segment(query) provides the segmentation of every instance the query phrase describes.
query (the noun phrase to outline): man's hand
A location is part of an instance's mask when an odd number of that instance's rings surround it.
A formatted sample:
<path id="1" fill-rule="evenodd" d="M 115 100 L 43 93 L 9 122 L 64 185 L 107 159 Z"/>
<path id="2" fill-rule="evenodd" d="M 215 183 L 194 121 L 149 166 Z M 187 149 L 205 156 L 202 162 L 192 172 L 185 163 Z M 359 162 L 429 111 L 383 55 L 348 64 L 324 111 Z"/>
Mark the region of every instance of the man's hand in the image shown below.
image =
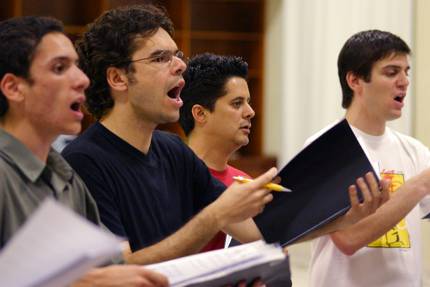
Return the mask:
<path id="1" fill-rule="evenodd" d="M 277 172 L 276 168 L 272 168 L 251 182 L 242 184 L 234 183 L 227 189 L 224 192 L 216 201 L 209 206 L 215 216 L 220 228 L 224 228 L 227 224 L 236 223 L 254 216 L 263 211 L 265 205 L 273 199 L 271 192 L 263 187 L 263 186 L 271 181 Z"/>
<path id="2" fill-rule="evenodd" d="M 364 202 L 360 203 L 357 194 L 357 189 L 355 185 L 351 185 L 348 190 L 350 199 L 351 207 L 347 213 L 343 217 L 342 223 L 340 227 L 343 228 L 351 225 L 372 214 L 383 204 L 389 199 L 389 181 L 382 179 L 378 185 L 377 181 L 372 173 L 368 172 L 365 176 L 365 180 L 361 177 L 357 179 L 356 184 L 360 189 L 362 193 Z"/>
<path id="3" fill-rule="evenodd" d="M 122 286 L 127 287 L 165 287 L 169 286 L 167 278 L 159 273 L 149 270 L 141 266 L 133 265 L 112 265 L 107 267 L 94 269 L 89 272 L 83 277 L 72 285 L 72 287 L 95 287 L 99 286 L 110 287 Z"/>

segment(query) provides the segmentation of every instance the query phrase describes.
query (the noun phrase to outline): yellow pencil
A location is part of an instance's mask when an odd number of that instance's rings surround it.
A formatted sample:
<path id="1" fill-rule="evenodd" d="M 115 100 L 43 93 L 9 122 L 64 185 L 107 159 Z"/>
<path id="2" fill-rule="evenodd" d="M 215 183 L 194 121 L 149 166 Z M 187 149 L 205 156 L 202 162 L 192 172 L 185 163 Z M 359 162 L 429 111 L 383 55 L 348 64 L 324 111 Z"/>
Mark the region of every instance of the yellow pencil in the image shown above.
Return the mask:
<path id="1" fill-rule="evenodd" d="M 273 183 L 269 183 L 263 186 L 265 187 L 265 188 L 273 191 L 282 192 L 291 192 L 292 190 L 282 186 L 278 184 Z M 233 176 L 233 179 L 241 183 L 245 183 L 253 181 L 253 179 L 246 178 L 242 176 Z"/>

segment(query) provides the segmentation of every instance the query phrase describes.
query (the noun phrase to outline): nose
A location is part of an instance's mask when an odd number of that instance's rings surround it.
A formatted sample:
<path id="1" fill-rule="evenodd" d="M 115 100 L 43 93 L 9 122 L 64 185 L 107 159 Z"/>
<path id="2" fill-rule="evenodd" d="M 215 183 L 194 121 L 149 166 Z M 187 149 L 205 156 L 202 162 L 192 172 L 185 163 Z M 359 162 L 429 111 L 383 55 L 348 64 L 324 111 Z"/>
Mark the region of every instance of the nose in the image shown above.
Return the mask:
<path id="1" fill-rule="evenodd" d="M 175 75 L 181 75 L 185 70 L 187 66 L 187 64 L 181 58 L 174 56 L 173 56 L 171 64 L 172 73 Z"/>
<path id="2" fill-rule="evenodd" d="M 88 77 L 86 75 L 79 67 L 75 66 L 74 80 L 75 86 L 74 84 L 75 89 L 80 90 L 78 91 L 83 91 L 89 87 L 90 81 Z"/>
<path id="3" fill-rule="evenodd" d="M 246 103 L 246 108 L 245 106 L 244 112 L 245 118 L 250 119 L 251 119 L 255 116 L 255 112 L 249 103 Z"/>
<path id="4" fill-rule="evenodd" d="M 399 78 L 397 83 L 400 87 L 405 88 L 407 88 L 410 82 L 409 81 L 408 75 L 405 73 L 401 73 L 400 78 Z"/>

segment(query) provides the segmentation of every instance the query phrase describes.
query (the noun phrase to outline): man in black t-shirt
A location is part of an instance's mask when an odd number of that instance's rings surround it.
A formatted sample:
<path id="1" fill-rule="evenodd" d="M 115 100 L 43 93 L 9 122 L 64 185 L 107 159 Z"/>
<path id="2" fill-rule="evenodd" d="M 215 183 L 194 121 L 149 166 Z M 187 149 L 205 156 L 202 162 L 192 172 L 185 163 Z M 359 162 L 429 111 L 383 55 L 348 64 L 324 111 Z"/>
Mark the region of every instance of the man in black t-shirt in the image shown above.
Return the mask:
<path id="1" fill-rule="evenodd" d="M 235 184 L 223 193 L 225 186 L 213 178 L 204 164 L 177 136 L 154 130 L 158 124 L 177 121 L 182 101 L 179 96 L 184 83 L 182 75 L 186 67 L 182 54 L 171 37 L 173 30 L 171 22 L 159 8 L 148 5 L 116 9 L 107 12 L 94 22 L 77 45 L 80 66 L 92 80 L 89 88 L 86 92 L 88 110 L 99 120 L 62 152 L 66 159 L 83 179 L 96 201 L 99 208 L 102 221 L 111 231 L 128 239 L 133 254 L 127 257 L 129 262 L 146 263 L 162 261 L 198 252 L 221 228 L 243 241 L 253 241 L 261 238 L 261 234 L 250 218 L 261 212 L 265 204 L 273 198 L 270 192 L 260 187 L 272 180 L 276 173 L 275 167 L 249 184 Z"/>

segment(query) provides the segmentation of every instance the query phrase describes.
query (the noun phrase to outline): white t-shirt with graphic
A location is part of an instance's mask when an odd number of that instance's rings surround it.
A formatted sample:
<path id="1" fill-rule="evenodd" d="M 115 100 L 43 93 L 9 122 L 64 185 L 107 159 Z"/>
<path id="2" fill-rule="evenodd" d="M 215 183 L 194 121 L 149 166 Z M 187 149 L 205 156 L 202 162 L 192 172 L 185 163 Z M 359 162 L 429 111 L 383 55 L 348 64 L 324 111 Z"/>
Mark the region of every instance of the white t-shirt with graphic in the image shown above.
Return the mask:
<path id="1" fill-rule="evenodd" d="M 324 236 L 314 240 L 312 244 L 312 252 L 310 274 L 310 286 L 315 287 L 327 286 L 368 287 L 390 287 L 421 286 L 421 270 L 422 260 L 420 219 L 430 212 L 430 198 L 428 195 L 400 222 L 382 237 L 357 251 L 353 256 L 344 255 L 334 244 L 329 236 Z M 391 178 L 390 192 L 394 192 L 404 181 L 430 166 L 430 154 L 429 149 L 415 139 L 392 130 L 387 127 L 385 133 L 381 136 L 371 136 L 355 128 L 353 130 L 374 165 L 378 166 L 381 177 Z"/>

